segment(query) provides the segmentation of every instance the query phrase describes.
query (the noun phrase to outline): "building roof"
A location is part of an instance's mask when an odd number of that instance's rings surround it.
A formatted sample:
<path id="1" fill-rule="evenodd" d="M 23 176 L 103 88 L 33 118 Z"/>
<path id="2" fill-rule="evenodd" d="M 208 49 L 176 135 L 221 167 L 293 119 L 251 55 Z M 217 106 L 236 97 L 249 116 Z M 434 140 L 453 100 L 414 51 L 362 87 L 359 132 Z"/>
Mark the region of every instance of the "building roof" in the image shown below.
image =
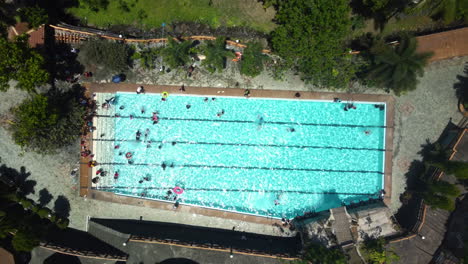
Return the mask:
<path id="1" fill-rule="evenodd" d="M 36 29 L 29 29 L 29 27 L 28 23 L 24 22 L 20 22 L 15 25 L 8 28 L 8 39 L 12 40 L 17 36 L 21 35 L 22 34 L 28 34 L 29 36 L 29 40 L 28 40 L 30 47 L 35 48 L 38 46 L 40 46 L 44 45 L 45 31 L 45 26 L 43 25 Z"/>

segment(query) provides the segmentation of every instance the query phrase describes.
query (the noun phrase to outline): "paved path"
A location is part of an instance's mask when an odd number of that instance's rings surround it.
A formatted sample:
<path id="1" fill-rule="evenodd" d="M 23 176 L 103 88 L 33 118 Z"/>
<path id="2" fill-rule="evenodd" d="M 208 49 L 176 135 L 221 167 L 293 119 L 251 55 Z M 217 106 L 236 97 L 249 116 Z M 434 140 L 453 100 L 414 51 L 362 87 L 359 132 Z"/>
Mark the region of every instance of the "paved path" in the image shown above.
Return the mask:
<path id="1" fill-rule="evenodd" d="M 417 52 L 433 52 L 433 56 L 428 60 L 435 61 L 442 60 L 459 56 L 468 56 L 468 27 L 459 29 L 453 30 L 417 37 L 418 45 Z"/>

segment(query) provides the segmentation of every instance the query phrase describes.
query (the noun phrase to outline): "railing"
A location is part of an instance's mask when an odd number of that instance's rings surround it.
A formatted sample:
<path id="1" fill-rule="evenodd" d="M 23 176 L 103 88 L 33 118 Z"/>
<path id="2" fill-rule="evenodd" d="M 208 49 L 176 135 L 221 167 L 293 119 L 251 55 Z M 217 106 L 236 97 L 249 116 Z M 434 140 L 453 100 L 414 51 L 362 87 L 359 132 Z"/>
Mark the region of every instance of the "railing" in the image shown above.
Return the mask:
<path id="1" fill-rule="evenodd" d="M 129 258 L 127 254 L 119 254 L 116 252 L 112 254 L 113 253 L 104 253 L 83 249 L 78 249 L 70 248 L 58 245 L 48 242 L 43 242 L 45 243 L 41 243 L 40 247 L 47 249 L 64 254 L 69 255 L 81 257 L 91 258 L 98 259 L 102 259 L 114 261 L 125 261 Z"/>
<path id="2" fill-rule="evenodd" d="M 138 38 L 126 38 L 122 36 L 109 32 L 104 31 L 78 27 L 64 24 L 57 25 L 48 25 L 52 28 L 56 30 L 55 36 L 60 40 L 65 41 L 77 42 L 85 40 L 91 37 L 99 37 L 112 40 L 128 42 L 129 43 L 164 43 L 168 41 L 168 38 L 136 39 Z M 182 37 L 182 39 L 187 40 L 215 40 L 217 37 L 209 36 L 189 36 L 187 37 Z M 226 44 L 232 46 L 243 49 L 247 47 L 247 45 L 241 44 L 227 39 Z M 271 53 L 271 51 L 267 49 L 263 49 L 262 52 L 265 53 Z M 68 34 L 77 34 L 75 35 L 70 35 L 69 37 L 65 36 Z"/>

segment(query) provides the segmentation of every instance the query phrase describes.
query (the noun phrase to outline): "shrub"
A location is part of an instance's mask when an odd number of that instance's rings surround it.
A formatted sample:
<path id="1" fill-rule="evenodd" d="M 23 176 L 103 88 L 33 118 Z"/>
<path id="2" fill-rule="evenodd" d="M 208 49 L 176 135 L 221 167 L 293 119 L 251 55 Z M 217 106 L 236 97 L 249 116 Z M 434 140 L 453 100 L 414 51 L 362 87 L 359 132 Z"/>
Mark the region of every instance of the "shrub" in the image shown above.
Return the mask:
<path id="1" fill-rule="evenodd" d="M 453 211 L 455 209 L 455 205 L 453 200 L 451 198 L 444 196 L 432 193 L 426 193 L 424 196 L 424 202 L 428 205 L 434 208 L 438 208 L 449 211 Z"/>
<path id="2" fill-rule="evenodd" d="M 460 191 L 456 186 L 456 185 L 443 181 L 439 181 L 429 185 L 429 190 L 430 192 L 440 194 L 449 196 L 456 197 L 459 195 L 460 195 Z"/>
<path id="3" fill-rule="evenodd" d="M 233 56 L 232 52 L 227 50 L 225 46 L 226 45 L 224 37 L 219 37 L 214 41 L 208 41 L 206 45 L 201 51 L 206 55 L 206 59 L 201 64 L 206 65 L 208 70 L 212 73 L 216 71 L 220 71 L 226 67 L 226 62 L 228 58 L 232 58 Z"/>
<path id="4" fill-rule="evenodd" d="M 90 65 L 97 65 L 112 70 L 110 71 L 120 72 L 126 70 L 129 66 L 130 62 L 129 60 L 131 52 L 131 49 L 125 44 L 113 41 L 102 39 L 95 39 L 97 38 L 86 41 L 82 46 L 82 52 L 81 56 L 84 57 L 84 63 Z"/>
<path id="5" fill-rule="evenodd" d="M 329 249 L 322 245 L 318 244 L 313 244 L 309 246 L 301 260 L 293 262 L 296 264 L 306 264 L 310 263 L 319 264 L 343 264 L 347 263 L 346 258 L 342 251 L 338 249 Z"/>
<path id="6" fill-rule="evenodd" d="M 191 47 L 192 43 L 188 41 L 177 42 L 173 38 L 169 38 L 167 46 L 162 50 L 163 60 L 168 66 L 172 68 L 176 68 L 180 66 L 184 66 L 190 62 L 190 57 L 192 53 Z"/>
<path id="7" fill-rule="evenodd" d="M 399 260 L 399 256 L 394 252 L 385 248 L 386 243 L 383 237 L 376 239 L 369 239 L 365 241 L 362 247 L 363 251 L 362 252 L 365 259 L 370 263 L 380 264 L 389 263 Z"/>
<path id="8" fill-rule="evenodd" d="M 151 70 L 156 68 L 156 61 L 161 52 L 161 49 L 157 48 L 145 48 L 147 49 L 143 49 L 140 51 L 135 53 L 132 57 L 134 59 L 139 59 L 141 63 L 141 66 L 146 69 Z"/>
<path id="9" fill-rule="evenodd" d="M 240 73 L 252 77 L 258 76 L 263 70 L 264 63 L 266 56 L 262 52 L 262 46 L 258 43 L 250 43 L 246 49 L 245 47 L 240 64 Z"/>
<path id="10" fill-rule="evenodd" d="M 39 240 L 38 236 L 33 232 L 28 231 L 24 230 L 19 230 L 14 236 L 12 240 L 12 244 L 15 249 L 15 250 L 20 251 L 28 252 L 32 250 L 34 247 L 38 246 L 40 241 Z"/>

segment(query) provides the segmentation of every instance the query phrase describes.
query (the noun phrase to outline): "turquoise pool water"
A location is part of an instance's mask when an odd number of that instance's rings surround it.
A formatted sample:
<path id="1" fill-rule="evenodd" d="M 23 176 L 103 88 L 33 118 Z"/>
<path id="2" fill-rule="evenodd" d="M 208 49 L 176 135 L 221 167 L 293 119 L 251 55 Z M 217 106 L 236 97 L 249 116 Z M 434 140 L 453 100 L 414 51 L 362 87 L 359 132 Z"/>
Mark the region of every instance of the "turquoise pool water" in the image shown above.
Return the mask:
<path id="1" fill-rule="evenodd" d="M 97 188 L 118 194 L 170 201 L 176 199 L 181 203 L 266 216 L 291 218 L 308 212 L 324 210 L 359 201 L 378 197 L 383 185 L 383 172 L 385 111 L 376 107 L 374 103 L 353 103 L 357 108 L 344 111 L 344 103 L 314 101 L 216 97 L 215 99 L 195 96 L 171 96 L 163 102 L 160 95 L 150 94 L 117 93 L 113 94 L 98 94 L 98 103 L 115 96 L 115 102 L 108 110 L 100 109 L 97 117 L 96 159 L 109 174 L 99 182 Z M 177 185 L 185 190 L 181 195 L 167 193 Z M 152 112 L 157 112 L 159 121 L 153 125 Z M 126 157 L 127 151 L 132 154 L 131 164 Z M 140 140 L 135 140 L 138 129 L 141 133 Z M 120 174 L 116 181 L 113 176 L 116 171 Z"/>

